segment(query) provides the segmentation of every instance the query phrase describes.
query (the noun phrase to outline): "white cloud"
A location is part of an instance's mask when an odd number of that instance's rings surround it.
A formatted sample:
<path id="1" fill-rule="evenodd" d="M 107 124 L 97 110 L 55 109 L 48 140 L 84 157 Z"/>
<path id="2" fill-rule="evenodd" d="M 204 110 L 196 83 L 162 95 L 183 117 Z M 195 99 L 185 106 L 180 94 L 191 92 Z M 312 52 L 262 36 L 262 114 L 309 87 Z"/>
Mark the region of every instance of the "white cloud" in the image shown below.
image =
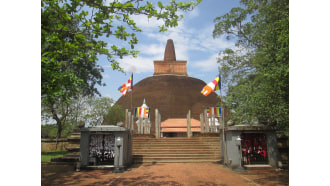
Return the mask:
<path id="1" fill-rule="evenodd" d="M 192 11 L 188 12 L 186 16 L 185 17 L 185 18 L 189 18 L 189 19 L 197 17 L 200 15 L 199 7 L 197 7 L 199 6 L 195 7 Z"/>
<path id="2" fill-rule="evenodd" d="M 217 60 L 218 54 L 214 54 L 207 59 L 194 62 L 192 62 L 192 66 L 198 68 L 202 71 L 210 71 L 218 68 L 219 64 L 218 65 Z"/>
<path id="3" fill-rule="evenodd" d="M 144 31 L 160 29 L 157 27 L 160 26 L 165 23 L 164 22 L 163 20 L 158 20 L 155 18 L 150 18 L 150 19 L 145 15 L 132 15 L 131 17 L 134 21 L 135 22 L 137 27 L 139 27 Z"/>
<path id="4" fill-rule="evenodd" d="M 138 27 L 141 27 L 143 31 L 139 37 L 139 40 L 144 44 L 138 44 L 136 49 L 140 51 L 138 58 L 126 57 L 120 61 L 121 66 L 126 70 L 129 70 L 133 65 L 136 69 L 136 73 L 147 72 L 153 72 L 154 68 L 153 63 L 154 60 L 163 60 L 166 43 L 168 39 L 172 39 L 174 43 L 177 60 L 188 60 L 189 66 L 195 68 L 200 68 L 201 71 L 207 71 L 211 69 L 217 68 L 216 58 L 220 50 L 227 48 L 234 48 L 234 42 L 227 41 L 224 37 L 213 39 L 212 33 L 214 28 L 213 25 L 200 29 L 189 27 L 185 23 L 185 19 L 190 19 L 195 16 L 199 16 L 199 9 L 195 8 L 194 10 L 186 14 L 186 18 L 178 22 L 178 26 L 173 28 L 169 28 L 167 32 L 163 33 L 158 32 L 158 28 L 157 26 L 162 24 L 163 20 L 157 20 L 154 18 L 149 19 L 145 16 L 137 15 L 132 16 Z M 200 60 L 190 61 L 191 54 L 197 54 L 201 56 L 206 56 L 204 60 Z"/>
<path id="5" fill-rule="evenodd" d="M 139 56 L 138 58 L 128 57 L 123 58 L 120 62 L 121 67 L 127 72 L 131 70 L 133 68 L 135 69 L 136 73 L 147 72 L 153 72 L 154 67 L 153 63 L 154 57 L 143 57 Z"/>
<path id="6" fill-rule="evenodd" d="M 103 78 L 109 79 L 111 77 L 107 74 L 103 74 Z"/>

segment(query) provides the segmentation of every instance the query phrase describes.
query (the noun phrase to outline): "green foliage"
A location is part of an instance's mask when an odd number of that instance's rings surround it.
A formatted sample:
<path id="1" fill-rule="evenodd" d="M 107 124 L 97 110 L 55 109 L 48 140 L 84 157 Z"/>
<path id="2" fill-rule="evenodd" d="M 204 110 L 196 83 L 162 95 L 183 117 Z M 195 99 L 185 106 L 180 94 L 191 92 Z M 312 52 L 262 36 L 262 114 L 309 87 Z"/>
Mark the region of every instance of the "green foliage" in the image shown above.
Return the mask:
<path id="1" fill-rule="evenodd" d="M 288 0 L 279 1 L 275 0 L 266 1 L 264 0 L 241 0 L 241 3 L 245 8 L 240 7 L 234 8 L 228 13 L 215 19 L 215 27 L 213 33 L 214 37 L 225 35 L 229 39 L 235 39 L 236 43 L 236 49 L 228 49 L 221 51 L 218 60 L 222 67 L 221 71 L 223 83 L 227 86 L 227 94 L 225 98 L 226 104 L 233 111 L 232 118 L 237 123 L 246 122 L 250 123 L 257 120 L 261 123 L 273 126 L 279 130 L 288 131 L 289 121 L 289 42 L 289 11 Z"/>
<path id="2" fill-rule="evenodd" d="M 41 161 L 44 162 L 50 162 L 52 158 L 61 157 L 63 157 L 67 152 L 68 151 L 64 151 L 58 150 L 60 151 L 42 151 L 41 154 Z"/>
<path id="3" fill-rule="evenodd" d="M 58 136 L 61 136 L 62 124 L 66 118 L 66 114 L 58 115 L 58 105 L 71 104 L 69 103 L 80 95 L 87 96 L 101 95 L 94 85 L 106 86 L 102 81 L 102 76 L 103 68 L 96 64 L 100 56 L 106 56 L 113 70 L 123 71 L 117 59 L 126 56 L 131 56 L 136 57 L 139 52 L 133 49 L 138 42 L 135 32 L 143 31 L 136 24 L 132 18 L 133 15 L 144 15 L 150 18 L 154 17 L 158 20 L 163 20 L 165 24 L 160 27 L 161 32 L 165 31 L 168 27 L 176 27 L 178 20 L 183 17 L 177 14 L 178 10 L 187 11 L 191 10 L 202 0 L 197 0 L 197 3 L 189 1 L 184 3 L 171 0 L 169 4 L 165 5 L 158 3 L 158 7 L 149 2 L 144 2 L 140 0 L 135 0 L 123 2 L 113 1 L 107 4 L 103 4 L 108 1 L 92 0 L 41 0 L 41 93 L 43 105 L 47 105 L 58 125 Z M 118 43 L 124 43 L 121 47 Z"/>
<path id="4" fill-rule="evenodd" d="M 41 138 L 56 138 L 57 136 L 57 131 L 58 129 L 56 124 L 49 124 L 45 125 L 41 125 Z M 70 124 L 65 124 L 63 127 L 62 134 L 61 132 L 61 137 L 66 138 L 70 136 L 75 128 L 78 128 L 74 125 Z"/>
<path id="5" fill-rule="evenodd" d="M 85 114 L 82 116 L 84 121 L 88 122 L 88 124 L 93 126 L 100 125 L 101 125 L 104 119 L 104 116 L 108 113 L 110 109 L 112 109 L 111 105 L 113 104 L 113 100 L 111 98 L 107 97 L 92 97 L 88 99 L 87 100 L 85 106 L 83 109 Z"/>
<path id="6" fill-rule="evenodd" d="M 119 105 L 115 105 L 111 107 L 108 112 L 104 117 L 104 120 L 103 124 L 110 125 L 115 125 L 119 122 L 123 122 L 125 118 L 125 112 L 121 106 Z"/>
<path id="7" fill-rule="evenodd" d="M 75 128 L 78 128 L 80 123 L 87 124 L 92 126 L 99 125 L 104 121 L 104 115 L 106 115 L 111 107 L 113 103 L 112 99 L 108 97 L 85 97 L 79 96 L 75 99 L 72 99 L 69 104 L 65 102 L 61 102 L 61 104 L 57 104 L 55 105 L 57 112 L 58 110 L 57 114 L 60 118 L 64 118 L 61 121 L 62 126 L 61 137 L 69 137 Z M 43 106 L 42 113 L 42 117 L 43 123 L 49 123 L 41 126 L 41 134 L 42 138 L 55 138 L 57 134 L 57 128 L 58 128 L 56 124 L 50 122 L 52 115 L 51 111 L 45 106 Z"/>

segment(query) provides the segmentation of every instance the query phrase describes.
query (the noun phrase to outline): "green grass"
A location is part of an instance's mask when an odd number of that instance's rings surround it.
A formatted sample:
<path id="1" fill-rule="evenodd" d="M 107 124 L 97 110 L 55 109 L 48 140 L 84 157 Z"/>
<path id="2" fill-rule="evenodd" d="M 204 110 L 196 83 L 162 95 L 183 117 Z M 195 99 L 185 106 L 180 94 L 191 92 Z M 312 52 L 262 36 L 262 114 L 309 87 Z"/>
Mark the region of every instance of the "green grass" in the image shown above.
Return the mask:
<path id="1" fill-rule="evenodd" d="M 42 163 L 43 161 L 50 162 L 52 158 L 61 157 L 67 153 L 67 151 L 64 151 L 61 150 L 57 151 L 42 151 L 41 154 L 41 159 Z"/>

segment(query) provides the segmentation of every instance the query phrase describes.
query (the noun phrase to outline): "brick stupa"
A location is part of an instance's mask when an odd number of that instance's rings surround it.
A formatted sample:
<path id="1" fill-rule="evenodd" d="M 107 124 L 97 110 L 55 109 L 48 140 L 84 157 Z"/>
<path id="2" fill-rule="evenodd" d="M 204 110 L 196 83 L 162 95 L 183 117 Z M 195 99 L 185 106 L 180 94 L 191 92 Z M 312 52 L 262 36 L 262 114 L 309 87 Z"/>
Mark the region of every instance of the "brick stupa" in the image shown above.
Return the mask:
<path id="1" fill-rule="evenodd" d="M 188 76 L 186 67 L 187 61 L 177 61 L 173 42 L 170 38 L 165 46 L 164 61 L 156 60 L 154 62 L 154 75 L 146 78 L 138 82 L 133 82 L 133 91 L 128 93 L 124 96 L 120 97 L 115 104 L 117 105 L 121 105 L 123 109 L 129 109 L 133 114 L 134 110 L 134 107 L 140 107 L 144 99 L 150 108 L 151 133 L 154 134 L 155 128 L 155 110 L 157 107 L 161 115 L 161 121 L 164 121 L 170 118 L 185 118 L 189 110 L 191 110 L 191 117 L 196 120 L 200 120 L 200 115 L 206 107 L 210 107 L 215 106 L 220 100 L 214 92 L 207 96 L 203 96 L 200 92 L 201 90 L 206 84 L 205 82 L 199 79 Z M 132 102 L 132 108 L 131 105 L 131 100 Z M 137 129 L 136 124 L 135 127 Z"/>

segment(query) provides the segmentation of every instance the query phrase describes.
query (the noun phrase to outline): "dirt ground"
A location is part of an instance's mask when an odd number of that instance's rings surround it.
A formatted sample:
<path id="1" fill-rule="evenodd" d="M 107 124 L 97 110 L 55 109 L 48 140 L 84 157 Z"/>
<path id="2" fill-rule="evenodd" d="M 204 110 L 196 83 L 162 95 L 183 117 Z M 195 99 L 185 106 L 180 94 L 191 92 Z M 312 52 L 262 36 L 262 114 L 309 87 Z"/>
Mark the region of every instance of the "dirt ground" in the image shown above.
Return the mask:
<path id="1" fill-rule="evenodd" d="M 249 170 L 242 172 L 236 172 L 220 164 L 206 164 L 198 163 L 194 164 L 190 163 L 173 163 L 169 164 L 141 165 L 133 165 L 124 172 L 122 173 L 114 173 L 110 170 L 83 170 L 79 172 L 74 171 L 68 167 L 63 166 L 46 165 L 42 165 L 41 181 L 42 185 L 80 185 L 78 186 L 87 185 L 120 185 L 118 186 L 135 185 L 185 185 L 189 186 L 200 185 L 212 186 L 249 185 L 289 185 L 289 172 L 286 170 L 275 171 L 277 170 Z"/>

